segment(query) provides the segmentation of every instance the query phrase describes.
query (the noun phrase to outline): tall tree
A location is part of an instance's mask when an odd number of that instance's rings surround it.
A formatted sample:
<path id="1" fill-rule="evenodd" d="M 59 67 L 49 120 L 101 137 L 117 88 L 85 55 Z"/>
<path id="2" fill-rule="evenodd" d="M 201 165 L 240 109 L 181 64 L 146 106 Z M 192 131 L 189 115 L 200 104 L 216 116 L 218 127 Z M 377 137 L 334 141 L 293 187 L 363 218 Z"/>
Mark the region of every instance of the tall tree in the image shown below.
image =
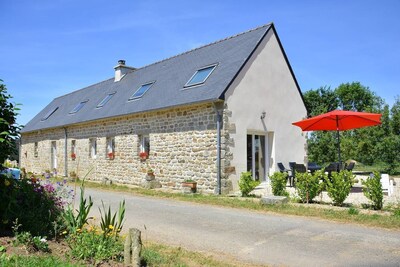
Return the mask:
<path id="1" fill-rule="evenodd" d="M 17 113 L 19 109 L 17 104 L 11 103 L 12 96 L 7 93 L 7 89 L 5 84 L 0 79 L 0 166 L 8 156 L 14 153 L 16 149 L 15 144 L 15 140 L 19 135 L 20 126 L 16 125 L 16 119 Z"/>
<path id="2" fill-rule="evenodd" d="M 398 96 L 397 95 L 396 100 L 391 109 L 391 129 L 392 133 L 396 135 L 400 135 L 400 96 Z"/>
<path id="3" fill-rule="evenodd" d="M 363 111 L 372 111 L 380 108 L 381 102 L 382 102 L 380 98 L 375 95 L 369 88 L 362 85 L 358 82 L 353 82 L 351 83 L 345 83 L 340 85 L 335 89 L 335 93 L 337 97 L 339 102 L 339 106 L 342 110 Z"/>
<path id="4" fill-rule="evenodd" d="M 309 90 L 303 94 L 304 99 L 309 115 L 310 116 L 314 116 L 331 111 L 335 110 L 338 106 L 339 103 L 335 92 L 328 87 L 324 86 L 326 87 L 321 87 L 315 90 Z"/>

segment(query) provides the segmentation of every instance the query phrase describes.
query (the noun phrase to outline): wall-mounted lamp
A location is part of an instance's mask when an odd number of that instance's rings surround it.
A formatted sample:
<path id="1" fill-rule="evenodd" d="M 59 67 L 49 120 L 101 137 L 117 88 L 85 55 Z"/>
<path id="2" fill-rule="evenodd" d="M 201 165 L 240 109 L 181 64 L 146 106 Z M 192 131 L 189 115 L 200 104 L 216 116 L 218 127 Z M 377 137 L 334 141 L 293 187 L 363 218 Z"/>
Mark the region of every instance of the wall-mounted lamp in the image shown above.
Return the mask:
<path id="1" fill-rule="evenodd" d="M 263 111 L 260 118 L 261 118 L 262 121 L 266 116 L 266 112 L 264 111 Z"/>

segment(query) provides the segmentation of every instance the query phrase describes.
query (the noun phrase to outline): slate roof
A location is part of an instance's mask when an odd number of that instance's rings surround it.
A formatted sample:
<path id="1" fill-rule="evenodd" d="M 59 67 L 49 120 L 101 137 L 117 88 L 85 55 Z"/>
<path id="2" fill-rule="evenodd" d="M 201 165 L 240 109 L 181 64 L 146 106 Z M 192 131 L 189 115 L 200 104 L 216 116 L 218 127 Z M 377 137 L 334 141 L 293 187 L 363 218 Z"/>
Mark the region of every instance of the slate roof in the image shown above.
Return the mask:
<path id="1" fill-rule="evenodd" d="M 56 98 L 21 129 L 23 133 L 42 129 L 66 126 L 71 124 L 130 114 L 143 112 L 171 107 L 224 99 L 224 93 L 269 30 L 273 28 L 273 24 L 268 24 L 252 30 L 212 43 L 138 69 L 129 73 L 119 82 L 113 82 L 115 77 Z M 185 89 L 184 85 L 199 68 L 215 63 L 219 64 L 203 85 Z M 142 84 L 155 81 L 154 85 L 140 99 L 127 101 Z M 117 92 L 103 108 L 95 108 L 105 96 L 113 92 Z M 74 114 L 68 114 L 77 104 L 87 99 L 89 100 L 80 111 Z M 46 120 L 40 121 L 46 114 L 57 106 L 59 108 Z"/>

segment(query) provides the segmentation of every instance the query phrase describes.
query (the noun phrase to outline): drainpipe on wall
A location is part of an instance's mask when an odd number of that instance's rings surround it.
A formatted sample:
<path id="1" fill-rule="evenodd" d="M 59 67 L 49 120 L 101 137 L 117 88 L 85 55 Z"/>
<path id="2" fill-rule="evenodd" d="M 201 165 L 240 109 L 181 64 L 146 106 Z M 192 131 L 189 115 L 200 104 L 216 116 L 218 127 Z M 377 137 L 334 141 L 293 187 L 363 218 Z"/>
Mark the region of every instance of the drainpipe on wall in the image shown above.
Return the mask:
<path id="1" fill-rule="evenodd" d="M 64 149 L 64 176 L 67 177 L 68 175 L 68 152 L 67 143 L 68 145 L 67 137 L 68 137 L 67 133 L 67 129 L 65 126 L 64 131 L 64 138 L 65 142 Z"/>
<path id="2" fill-rule="evenodd" d="M 221 135 L 222 115 L 222 110 L 219 102 L 215 103 L 214 102 L 214 107 L 217 117 L 217 163 L 216 161 L 217 167 L 217 194 L 221 196 L 222 191 L 221 178 Z"/>

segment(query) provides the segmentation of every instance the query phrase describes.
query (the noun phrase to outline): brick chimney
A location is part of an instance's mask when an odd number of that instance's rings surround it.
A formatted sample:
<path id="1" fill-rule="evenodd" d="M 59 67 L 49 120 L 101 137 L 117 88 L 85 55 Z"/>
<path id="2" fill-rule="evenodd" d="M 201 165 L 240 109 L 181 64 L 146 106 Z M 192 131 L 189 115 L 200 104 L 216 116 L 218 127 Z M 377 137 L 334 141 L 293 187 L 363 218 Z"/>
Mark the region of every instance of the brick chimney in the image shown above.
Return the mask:
<path id="1" fill-rule="evenodd" d="M 125 64 L 125 60 L 118 60 L 118 65 L 114 67 L 115 71 L 115 78 L 114 82 L 117 82 L 121 80 L 125 75 L 126 74 L 135 70 L 137 68 L 126 66 Z"/>

